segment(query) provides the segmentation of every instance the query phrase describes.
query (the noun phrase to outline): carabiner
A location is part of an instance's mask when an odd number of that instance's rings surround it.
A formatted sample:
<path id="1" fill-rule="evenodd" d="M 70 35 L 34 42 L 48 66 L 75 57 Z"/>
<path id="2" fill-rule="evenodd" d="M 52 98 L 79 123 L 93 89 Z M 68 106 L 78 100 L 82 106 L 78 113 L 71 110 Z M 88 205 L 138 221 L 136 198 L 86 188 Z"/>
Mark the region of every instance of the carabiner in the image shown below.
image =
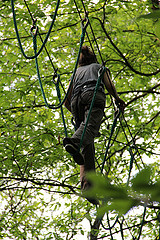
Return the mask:
<path id="1" fill-rule="evenodd" d="M 59 73 L 58 75 L 57 72 L 58 69 L 56 69 L 55 74 L 54 72 L 53 79 L 52 80 L 55 85 L 59 83 L 60 77 Z M 55 79 L 55 78 L 58 78 L 56 82 Z"/>
<path id="2" fill-rule="evenodd" d="M 84 31 L 87 27 L 89 23 L 89 20 L 87 16 L 81 21 L 81 26 Z M 86 24 L 85 25 L 83 24 L 86 20 Z"/>
<path id="3" fill-rule="evenodd" d="M 102 65 L 99 70 L 98 72 L 98 76 L 99 78 L 102 74 L 104 70 L 105 72 L 105 66 Z"/>
<path id="4" fill-rule="evenodd" d="M 33 25 L 30 30 L 30 31 L 33 37 L 34 36 L 35 37 L 37 35 L 38 31 L 38 26 Z M 33 31 L 35 28 L 35 33 L 33 33 Z"/>

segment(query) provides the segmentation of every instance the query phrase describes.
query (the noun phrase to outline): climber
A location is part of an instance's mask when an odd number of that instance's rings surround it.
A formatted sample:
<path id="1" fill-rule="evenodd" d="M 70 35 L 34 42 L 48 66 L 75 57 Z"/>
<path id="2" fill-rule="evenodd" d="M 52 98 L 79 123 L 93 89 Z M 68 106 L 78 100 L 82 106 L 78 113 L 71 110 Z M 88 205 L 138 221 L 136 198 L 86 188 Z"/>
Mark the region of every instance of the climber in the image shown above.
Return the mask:
<path id="1" fill-rule="evenodd" d="M 97 63 L 97 60 L 95 55 L 88 46 L 83 46 L 80 55 L 79 62 L 79 66 L 77 70 L 71 87 L 67 98 L 64 104 L 67 109 L 71 112 L 75 121 L 77 129 L 71 138 L 64 138 L 63 144 L 67 152 L 68 152 L 72 155 L 75 162 L 80 165 L 80 171 L 81 189 L 85 190 L 89 187 L 90 183 L 86 180 L 86 172 L 95 171 L 95 155 L 94 138 L 99 135 L 99 130 L 102 118 L 103 118 L 106 98 L 104 89 L 104 85 L 108 91 L 115 99 L 122 111 L 123 111 L 125 106 L 125 102 L 119 97 L 114 85 L 110 80 L 109 71 L 104 73 L 104 76 L 97 92 L 95 100 L 88 123 L 86 129 L 80 151 L 78 152 L 82 134 L 84 129 L 90 106 L 98 77 L 98 73 L 101 67 L 101 65 Z"/>

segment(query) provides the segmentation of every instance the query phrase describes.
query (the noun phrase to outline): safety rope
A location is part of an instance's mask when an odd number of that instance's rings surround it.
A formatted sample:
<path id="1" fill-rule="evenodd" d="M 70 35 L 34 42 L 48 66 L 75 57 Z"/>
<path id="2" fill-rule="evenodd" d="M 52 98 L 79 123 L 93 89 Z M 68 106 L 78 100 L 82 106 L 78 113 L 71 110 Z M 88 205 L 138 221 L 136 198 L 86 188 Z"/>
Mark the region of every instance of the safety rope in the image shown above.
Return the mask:
<path id="1" fill-rule="evenodd" d="M 131 172 L 132 170 L 135 157 L 134 156 L 136 155 L 137 151 L 138 151 L 136 146 L 134 146 L 135 150 L 135 154 L 134 152 L 133 154 L 132 147 L 131 145 L 128 150 L 130 154 L 131 158 L 130 159 L 130 163 L 128 176 L 127 183 L 127 187 L 129 185 L 130 175 L 131 177 Z"/>
<path id="2" fill-rule="evenodd" d="M 33 16 L 26 1 L 27 0 L 24 0 L 24 2 L 28 11 L 30 16 L 32 20 L 33 26 L 36 22 L 36 21 Z"/>
<path id="3" fill-rule="evenodd" d="M 129 152 L 131 157 L 130 160 L 129 168 L 129 172 L 127 182 L 127 186 L 129 185 L 130 175 L 131 177 L 131 173 L 133 166 L 134 161 L 137 167 L 139 171 L 140 170 L 139 167 L 136 162 L 135 156 L 138 154 L 139 158 L 140 158 L 143 165 L 144 166 L 145 166 L 143 162 L 140 154 L 139 151 L 138 147 L 136 145 L 135 140 L 130 129 L 126 120 L 123 113 L 122 112 L 122 117 L 128 130 L 131 137 L 131 141 L 129 141 L 129 140 L 122 124 L 121 119 L 120 120 L 120 124 L 122 128 L 124 134 L 127 141 L 127 143 L 130 147 L 128 149 Z M 133 148 L 134 150 L 136 152 L 133 152 Z"/>
<path id="4" fill-rule="evenodd" d="M 124 116 L 124 114 L 122 114 L 122 117 L 125 123 L 131 137 L 132 142 L 133 146 L 136 150 L 139 156 L 139 158 L 140 158 L 143 165 L 144 167 L 145 165 L 142 160 L 142 158 L 139 152 L 139 150 L 136 145 L 135 142 L 135 138 L 133 136 L 128 124 Z"/>
<path id="5" fill-rule="evenodd" d="M 86 35 L 88 40 L 93 53 L 94 53 L 94 49 L 92 45 L 92 43 L 89 36 L 88 32 L 86 30 Z M 77 4 L 76 0 L 74 0 L 74 3 L 76 7 L 80 20 L 82 21 L 82 19 L 80 11 Z M 88 16 L 88 12 L 84 13 L 87 14 L 87 18 Z"/>
<path id="6" fill-rule="evenodd" d="M 120 113 L 120 109 L 114 119 L 111 129 L 111 131 L 108 142 L 105 153 L 104 158 L 102 164 L 101 173 L 103 173 L 103 171 L 106 159 L 110 145 L 111 140 L 115 129 L 117 122 L 118 117 L 119 119 Z"/>
<path id="7" fill-rule="evenodd" d="M 56 74 L 53 76 L 53 81 L 56 87 L 58 99 L 59 99 L 59 103 L 61 103 L 61 95 L 59 86 L 60 80 L 60 75 L 58 74 Z M 62 106 L 60 107 L 61 111 L 62 119 L 64 127 L 65 136 L 67 137 L 67 129 L 64 116 L 63 110 Z M 59 79 L 56 81 L 54 80 L 55 78 L 56 77 Z"/>
<path id="8" fill-rule="evenodd" d="M 45 40 L 44 40 L 42 45 L 39 50 L 34 56 L 27 56 L 24 51 L 22 45 L 21 40 L 19 34 L 18 28 L 17 26 L 16 15 L 14 7 L 14 0 L 11 0 L 12 11 L 13 15 L 13 19 L 16 33 L 18 42 L 22 53 L 23 55 L 26 59 L 33 59 L 35 58 L 40 54 L 44 47 L 49 37 L 53 26 L 57 15 L 58 7 L 59 9 L 60 0 L 57 0 L 57 2 L 54 14 L 52 20 L 50 27 L 47 34 L 46 35 Z M 38 27 L 34 25 L 33 26 L 31 29 L 35 28 L 37 32 L 38 28 Z"/>
<path id="9" fill-rule="evenodd" d="M 73 81 L 78 65 L 80 55 L 81 51 L 85 36 L 86 29 L 88 25 L 88 20 L 86 19 L 84 19 L 81 25 L 82 32 L 80 42 L 79 50 L 75 66 L 74 71 L 72 75 L 70 85 L 64 98 L 58 105 L 52 105 L 48 103 L 44 90 L 41 79 L 40 74 L 38 63 L 37 54 L 37 42 L 36 44 L 37 31 L 34 35 L 32 32 L 33 42 L 33 44 L 35 55 L 36 56 L 35 59 L 37 74 L 39 82 L 39 83 L 41 90 L 44 101 L 47 107 L 51 109 L 57 109 L 61 107 L 64 103 L 67 98 L 72 86 Z M 87 21 L 85 25 L 83 24 L 85 20 Z"/>
<path id="10" fill-rule="evenodd" d="M 96 46 L 97 49 L 100 57 L 101 59 L 102 64 L 105 65 L 105 61 L 104 63 L 103 58 L 100 50 L 95 36 L 92 26 L 90 22 L 90 19 L 89 21 L 89 25 L 94 39 Z M 87 11 L 84 3 L 83 0 L 81 0 L 81 1 L 85 14 L 89 14 L 88 13 Z"/>
<path id="11" fill-rule="evenodd" d="M 54 73 L 56 74 L 58 69 L 55 67 L 49 53 L 46 46 L 44 44 L 44 48 L 46 52 L 48 57 L 53 69 L 54 69 Z M 38 35 L 43 45 L 43 40 L 40 33 L 39 32 L 38 30 Z"/>

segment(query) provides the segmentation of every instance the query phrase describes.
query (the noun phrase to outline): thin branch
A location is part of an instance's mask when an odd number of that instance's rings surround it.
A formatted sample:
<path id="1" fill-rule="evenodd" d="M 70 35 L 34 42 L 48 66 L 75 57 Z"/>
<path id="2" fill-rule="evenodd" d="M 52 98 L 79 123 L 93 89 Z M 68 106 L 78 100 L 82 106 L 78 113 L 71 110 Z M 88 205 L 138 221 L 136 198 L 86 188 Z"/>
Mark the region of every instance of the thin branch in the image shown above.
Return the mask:
<path id="1" fill-rule="evenodd" d="M 131 100 L 125 105 L 127 106 L 131 104 L 131 103 L 139 99 L 144 97 L 149 93 L 153 93 L 153 90 L 159 87 L 160 85 L 160 83 L 157 84 L 151 88 L 146 91 L 148 92 L 145 92 L 145 93 L 138 96 L 137 96 Z"/>
<path id="2" fill-rule="evenodd" d="M 93 18 L 96 19 L 99 21 L 104 32 L 107 37 L 112 45 L 115 49 L 119 55 L 124 61 L 124 64 L 130 68 L 130 70 L 139 75 L 144 76 L 150 76 L 157 75 L 160 71 L 160 69 L 157 70 L 157 71 L 150 73 L 144 73 L 137 70 L 132 67 L 132 66 L 127 59 L 120 50 L 114 43 L 109 35 L 106 30 L 103 23 L 99 18 L 95 17 Z"/>

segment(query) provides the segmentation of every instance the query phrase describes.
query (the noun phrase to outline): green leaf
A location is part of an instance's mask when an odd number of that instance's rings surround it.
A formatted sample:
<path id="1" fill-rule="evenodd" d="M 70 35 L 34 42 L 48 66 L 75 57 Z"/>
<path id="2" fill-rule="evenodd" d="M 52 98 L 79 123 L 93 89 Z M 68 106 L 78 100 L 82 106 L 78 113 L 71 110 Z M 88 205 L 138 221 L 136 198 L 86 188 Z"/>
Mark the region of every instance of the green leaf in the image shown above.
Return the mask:
<path id="1" fill-rule="evenodd" d="M 98 212 L 98 214 L 99 216 L 103 216 L 106 212 L 112 211 L 116 211 L 118 214 L 123 215 L 125 214 L 134 207 L 138 205 L 140 201 L 129 198 L 127 198 L 122 200 L 120 199 L 114 199 L 110 202 L 107 204 L 103 204 L 103 205 L 99 207 Z"/>
<path id="2" fill-rule="evenodd" d="M 143 191 L 144 193 L 148 193 L 149 190 L 150 192 L 151 180 L 151 175 L 152 171 L 151 167 L 147 166 L 149 167 L 147 167 L 143 169 L 139 172 L 136 175 L 131 181 L 133 190 L 138 191 Z"/>
<path id="3" fill-rule="evenodd" d="M 153 13 L 144 14 L 139 16 L 138 19 L 142 18 L 147 19 L 156 19 L 160 18 L 160 9 L 158 9 L 152 12 Z"/>
<path id="4" fill-rule="evenodd" d="M 96 207 L 88 203 L 81 195 L 79 172 L 82 167 L 77 166 L 72 157 L 63 148 L 64 129 L 60 109 L 52 110 L 45 106 L 37 78 L 35 60 L 25 59 L 22 54 L 16 37 L 10 0 L 1 0 L 0 5 L 0 94 L 1 98 L 0 105 L 1 114 L 0 121 L 0 221 L 0 239 L 43 239 L 47 240 L 52 239 L 60 240 L 69 239 L 78 239 L 79 234 L 85 239 L 91 234 L 90 227 L 98 234 L 98 239 L 106 238 L 111 239 L 110 232 L 99 226 L 99 220 Z M 156 239 L 158 235 L 158 221 L 156 221 L 155 209 L 147 208 L 145 222 L 145 228 L 139 229 L 142 218 L 141 204 L 146 203 L 150 205 L 159 206 L 160 200 L 159 168 L 160 125 L 159 104 L 159 81 L 160 75 L 158 71 L 160 64 L 159 10 L 152 12 L 152 2 L 147 0 L 142 1 L 136 0 L 129 1 L 113 0 L 108 1 L 100 0 L 94 1 L 86 0 L 84 2 L 92 29 L 88 25 L 84 45 L 91 45 L 100 63 L 105 62 L 111 73 L 114 84 L 119 95 L 126 103 L 124 114 L 118 121 L 112 137 L 103 172 L 104 176 L 93 176 L 93 187 L 84 195 L 94 197 L 100 200 L 102 216 L 107 210 L 109 219 L 107 223 L 105 214 L 100 222 L 107 228 L 110 223 L 113 239 L 120 239 L 119 228 L 124 235 L 120 238 L 130 239 L 132 235 L 136 237 L 141 232 L 140 239 Z M 46 96 L 50 103 L 57 104 L 58 100 L 53 82 L 54 66 L 60 76 L 60 85 L 62 100 L 65 95 L 69 81 L 74 69 L 80 44 L 81 28 L 79 12 L 83 20 L 85 15 L 81 0 L 76 0 L 77 7 L 73 0 L 61 0 L 56 20 L 48 40 L 38 59 L 41 78 Z M 101 172 L 101 168 L 113 121 L 114 108 L 107 90 L 106 91 L 106 99 L 105 117 L 102 121 L 100 130 L 101 136 L 95 139 L 95 165 L 97 174 Z M 24 0 L 14 1 L 18 29 L 25 53 L 34 56 L 33 39 L 30 32 L 33 22 Z M 40 34 L 44 41 L 51 23 L 57 1 L 49 0 L 26 1 L 39 29 Z M 135 155 L 131 177 L 144 165 L 150 164 L 152 170 L 147 172 L 146 170 L 133 178 L 128 187 L 126 187 L 129 171 L 130 155 L 127 150 L 132 142 L 132 135 L 139 152 L 134 151 Z M 69 138 L 74 132 L 74 128 L 71 123 L 71 113 L 64 108 L 64 114 Z M 90 156 L 85 160 L 86 171 L 90 170 Z M 38 34 L 37 37 L 37 50 L 41 48 L 42 43 Z M 113 227 L 116 216 L 124 214 Z M 140 22 L 133 21 L 138 15 Z M 49 54 L 49 59 L 46 48 Z"/>

